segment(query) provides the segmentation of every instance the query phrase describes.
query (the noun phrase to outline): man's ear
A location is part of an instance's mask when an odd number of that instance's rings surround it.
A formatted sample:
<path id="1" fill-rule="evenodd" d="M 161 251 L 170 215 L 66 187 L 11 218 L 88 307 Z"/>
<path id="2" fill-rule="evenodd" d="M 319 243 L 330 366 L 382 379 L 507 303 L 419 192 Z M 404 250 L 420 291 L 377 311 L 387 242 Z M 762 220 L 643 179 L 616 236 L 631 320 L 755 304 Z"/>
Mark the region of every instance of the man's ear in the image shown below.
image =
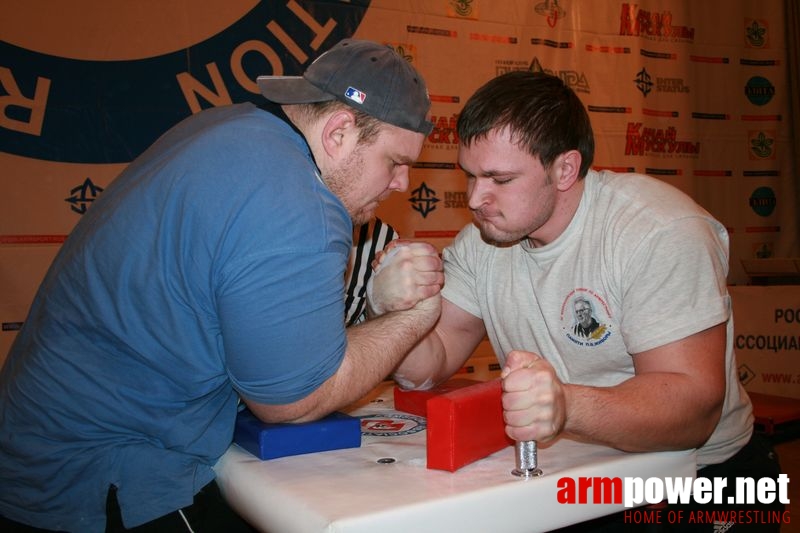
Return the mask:
<path id="1" fill-rule="evenodd" d="M 345 109 L 339 109 L 331 114 L 328 118 L 323 128 L 322 135 L 322 145 L 328 157 L 335 160 L 351 152 L 357 142 L 358 136 L 358 130 L 355 123 L 355 117 L 353 113 Z"/>
<path id="2" fill-rule="evenodd" d="M 552 167 L 557 189 L 561 191 L 569 190 L 579 179 L 579 175 L 582 158 L 581 154 L 576 150 L 570 150 L 559 155 L 554 162 Z"/>

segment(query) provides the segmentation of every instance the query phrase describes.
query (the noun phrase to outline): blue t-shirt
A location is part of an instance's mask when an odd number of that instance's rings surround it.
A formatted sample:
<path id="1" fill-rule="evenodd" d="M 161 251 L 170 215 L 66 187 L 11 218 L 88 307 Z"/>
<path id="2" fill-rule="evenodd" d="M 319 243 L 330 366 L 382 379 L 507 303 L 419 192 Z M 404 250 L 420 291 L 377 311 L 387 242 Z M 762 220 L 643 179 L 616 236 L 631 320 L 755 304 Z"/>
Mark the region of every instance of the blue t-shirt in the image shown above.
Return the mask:
<path id="1" fill-rule="evenodd" d="M 0 515 L 38 527 L 90 533 L 104 530 L 106 496 L 110 484 L 116 485 L 125 526 L 135 526 L 191 503 L 194 493 L 213 479 L 212 467 L 231 443 L 238 394 L 258 402 L 277 405 L 293 402 L 311 393 L 338 369 L 345 352 L 343 281 L 352 239 L 352 225 L 345 207 L 322 183 L 305 140 L 282 120 L 248 103 L 204 111 L 178 124 L 135 161 L 103 193 L 67 239 L 44 280 L 0 375 Z"/>

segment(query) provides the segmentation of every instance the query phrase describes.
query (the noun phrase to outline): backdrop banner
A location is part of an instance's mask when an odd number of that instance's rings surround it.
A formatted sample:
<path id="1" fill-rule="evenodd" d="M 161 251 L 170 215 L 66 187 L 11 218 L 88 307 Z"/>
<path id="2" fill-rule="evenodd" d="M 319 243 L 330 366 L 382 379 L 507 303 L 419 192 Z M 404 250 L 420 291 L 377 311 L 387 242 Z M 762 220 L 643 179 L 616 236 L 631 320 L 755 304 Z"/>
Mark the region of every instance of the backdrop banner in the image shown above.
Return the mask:
<path id="1" fill-rule="evenodd" d="M 730 285 L 748 283 L 741 259 L 798 256 L 790 148 L 791 138 L 783 0 L 748 2 L 669 0 L 437 0 L 267 1 L 245 0 L 130 2 L 28 0 L 5 8 L 0 34 L 0 210 L 0 363 L 22 323 L 34 292 L 55 253 L 72 228 L 115 176 L 169 127 L 202 109 L 245 101 L 261 101 L 254 78 L 262 74 L 299 74 L 313 59 L 344 37 L 369 38 L 395 48 L 425 75 L 433 103 L 430 118 L 436 126 L 427 139 L 407 192 L 394 194 L 377 212 L 405 238 L 429 241 L 442 249 L 471 218 L 465 195 L 465 179 L 456 161 L 458 139 L 454 128 L 461 106 L 475 89 L 494 76 L 512 70 L 544 71 L 559 76 L 576 91 L 588 108 L 598 142 L 594 168 L 647 173 L 681 188 L 727 226 L 731 239 Z"/>

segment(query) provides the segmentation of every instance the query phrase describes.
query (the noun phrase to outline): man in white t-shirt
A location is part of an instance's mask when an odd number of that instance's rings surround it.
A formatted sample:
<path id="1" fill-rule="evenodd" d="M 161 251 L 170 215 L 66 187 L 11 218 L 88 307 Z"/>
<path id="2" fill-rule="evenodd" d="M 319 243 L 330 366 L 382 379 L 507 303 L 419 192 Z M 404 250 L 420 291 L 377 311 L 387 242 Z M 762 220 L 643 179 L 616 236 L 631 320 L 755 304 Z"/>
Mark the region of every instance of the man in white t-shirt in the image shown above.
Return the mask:
<path id="1" fill-rule="evenodd" d="M 459 164 L 466 174 L 468 202 L 475 218 L 444 251 L 445 277 L 442 314 L 433 332 L 420 342 L 393 374 L 398 384 L 408 388 L 428 388 L 454 375 L 487 334 L 502 367 L 504 419 L 509 437 L 546 443 L 562 436 L 632 452 L 697 449 L 699 477 L 731 477 L 727 490 L 736 488 L 732 476 L 777 477 L 781 470 L 773 451 L 753 433 L 752 406 L 736 375 L 731 302 L 725 283 L 729 261 L 727 229 L 680 190 L 648 176 L 591 170 L 595 142 L 588 114 L 576 94 L 557 77 L 531 72 L 511 72 L 489 81 L 470 98 L 458 120 Z"/>

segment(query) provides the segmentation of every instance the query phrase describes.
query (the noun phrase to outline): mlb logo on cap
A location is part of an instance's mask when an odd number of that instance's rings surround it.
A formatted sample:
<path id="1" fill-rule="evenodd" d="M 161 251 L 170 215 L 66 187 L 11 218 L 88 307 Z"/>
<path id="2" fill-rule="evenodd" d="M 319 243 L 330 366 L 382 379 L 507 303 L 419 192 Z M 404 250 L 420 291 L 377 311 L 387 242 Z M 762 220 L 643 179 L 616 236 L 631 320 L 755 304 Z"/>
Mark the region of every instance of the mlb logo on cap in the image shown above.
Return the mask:
<path id="1" fill-rule="evenodd" d="M 366 98 L 366 94 L 352 87 L 348 87 L 345 93 L 345 97 L 360 104 L 363 104 Z"/>

